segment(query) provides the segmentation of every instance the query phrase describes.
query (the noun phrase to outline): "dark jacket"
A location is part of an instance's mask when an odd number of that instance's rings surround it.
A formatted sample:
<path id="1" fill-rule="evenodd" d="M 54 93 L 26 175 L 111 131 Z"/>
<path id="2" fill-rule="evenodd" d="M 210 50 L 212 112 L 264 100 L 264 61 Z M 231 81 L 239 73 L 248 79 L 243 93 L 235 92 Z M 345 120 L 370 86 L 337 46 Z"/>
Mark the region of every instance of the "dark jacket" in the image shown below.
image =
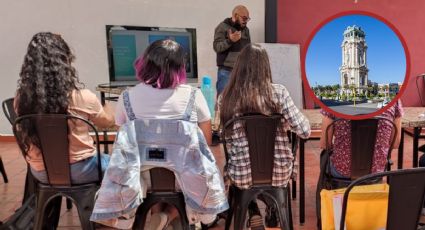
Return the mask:
<path id="1" fill-rule="evenodd" d="M 231 18 L 227 18 L 218 25 L 215 29 L 213 46 L 214 50 L 217 54 L 217 66 L 220 68 L 224 68 L 230 70 L 232 69 L 237 58 L 240 52 L 245 46 L 251 42 L 249 31 L 248 27 L 240 28 L 232 22 Z M 241 31 L 241 39 L 235 43 L 230 40 L 228 36 L 228 31 L 231 28 L 232 32 L 237 31 Z"/>

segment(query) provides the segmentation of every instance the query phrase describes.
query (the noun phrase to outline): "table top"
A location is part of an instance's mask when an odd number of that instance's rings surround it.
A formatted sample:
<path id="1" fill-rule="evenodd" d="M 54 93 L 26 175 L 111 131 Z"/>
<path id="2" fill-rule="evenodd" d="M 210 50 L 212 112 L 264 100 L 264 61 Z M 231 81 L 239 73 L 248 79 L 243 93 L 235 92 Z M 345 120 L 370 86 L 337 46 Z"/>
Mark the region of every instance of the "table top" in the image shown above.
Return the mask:
<path id="1" fill-rule="evenodd" d="M 402 127 L 405 128 L 421 127 L 425 127 L 425 116 L 419 116 L 424 113 L 425 113 L 425 107 L 403 107 L 404 110 L 404 114 L 402 118 Z M 306 116 L 310 123 L 311 129 L 314 130 L 321 130 L 322 116 L 320 113 L 320 109 L 304 109 L 300 111 Z"/>
<path id="2" fill-rule="evenodd" d="M 425 113 L 425 107 L 404 107 L 404 114 L 402 118 L 402 127 L 405 128 L 421 127 L 425 127 L 425 117 L 420 115 Z"/>
<path id="3" fill-rule="evenodd" d="M 303 109 L 301 111 L 309 121 L 311 129 L 314 130 L 319 130 L 321 129 L 322 119 L 322 114 L 320 113 L 320 109 Z"/>
<path id="4" fill-rule="evenodd" d="M 120 95 L 124 90 L 128 88 L 129 87 L 101 87 L 97 86 L 96 89 L 96 91 L 104 93 L 106 93 Z"/>

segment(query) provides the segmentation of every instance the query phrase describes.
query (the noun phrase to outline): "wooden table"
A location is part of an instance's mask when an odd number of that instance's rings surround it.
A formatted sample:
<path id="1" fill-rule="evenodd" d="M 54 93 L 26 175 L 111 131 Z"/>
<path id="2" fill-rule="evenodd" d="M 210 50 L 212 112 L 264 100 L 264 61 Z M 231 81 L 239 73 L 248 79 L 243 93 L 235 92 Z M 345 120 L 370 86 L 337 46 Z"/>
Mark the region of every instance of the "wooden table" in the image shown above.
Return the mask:
<path id="1" fill-rule="evenodd" d="M 420 117 L 419 115 L 425 112 L 425 107 L 404 107 L 404 114 L 401 123 L 402 129 L 400 143 L 398 151 L 398 169 L 403 168 L 403 159 L 404 135 L 405 133 L 413 137 L 413 167 L 418 167 L 418 142 L 419 138 L 425 138 L 425 135 L 420 135 L 421 129 L 423 127 L 425 127 L 425 117 Z M 320 109 L 306 109 L 301 111 L 307 118 L 309 120 L 310 124 L 313 135 L 307 140 L 301 139 L 300 142 L 299 163 L 300 169 L 299 168 L 300 182 L 300 210 L 300 222 L 302 225 L 305 221 L 305 142 L 309 140 L 315 140 L 320 139 L 320 135 L 322 122 L 322 116 L 320 113 Z M 413 132 L 408 130 L 413 129 Z"/>
<path id="2" fill-rule="evenodd" d="M 104 105 L 107 99 L 108 100 L 116 100 L 121 93 L 126 89 L 129 87 L 117 87 L 101 86 L 97 86 L 96 89 L 100 94 L 101 100 L 102 105 Z M 109 94 L 118 95 L 116 96 L 110 96 L 106 97 L 105 94 Z"/>
<path id="3" fill-rule="evenodd" d="M 398 169 L 403 168 L 403 162 L 404 134 L 407 134 L 413 137 L 413 143 L 412 164 L 413 167 L 418 167 L 418 152 L 419 138 L 425 138 L 425 135 L 421 135 L 421 130 L 425 125 L 425 116 L 419 116 L 425 112 L 425 107 L 404 107 L 404 114 L 402 118 L 402 127 L 400 143 L 398 151 Z"/>
<path id="4" fill-rule="evenodd" d="M 119 98 L 117 97 L 128 87 L 118 87 L 100 86 L 100 85 L 96 87 L 96 92 L 97 90 L 100 94 L 101 100 L 101 105 L 105 105 L 106 100 L 111 100 L 115 101 Z M 103 133 L 103 139 L 102 144 L 104 144 L 104 152 L 108 154 L 109 150 L 108 146 L 109 144 L 113 144 L 113 141 L 108 140 L 108 132 L 111 132 L 111 130 L 100 129 Z M 105 94 L 112 94 L 116 96 L 110 96 L 106 97 Z M 115 130 L 114 130 L 112 131 L 117 131 Z"/>
<path id="5" fill-rule="evenodd" d="M 301 111 L 306 117 L 309 121 L 312 132 L 317 135 L 311 135 L 309 139 L 300 139 L 299 143 L 299 182 L 300 180 L 299 187 L 300 187 L 299 192 L 299 205 L 300 203 L 299 212 L 299 218 L 300 224 L 304 224 L 305 220 L 305 142 L 308 140 L 320 140 L 320 135 L 322 120 L 322 116 L 319 109 L 306 109 Z"/>

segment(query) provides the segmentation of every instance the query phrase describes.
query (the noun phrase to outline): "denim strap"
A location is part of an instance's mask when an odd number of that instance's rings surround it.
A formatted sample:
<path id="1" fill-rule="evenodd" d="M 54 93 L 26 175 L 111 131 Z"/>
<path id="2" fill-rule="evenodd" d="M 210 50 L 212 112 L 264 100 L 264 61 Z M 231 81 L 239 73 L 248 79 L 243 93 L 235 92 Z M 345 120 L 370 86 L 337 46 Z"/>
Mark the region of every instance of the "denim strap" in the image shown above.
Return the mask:
<path id="1" fill-rule="evenodd" d="M 123 93 L 123 100 L 126 112 L 129 119 L 131 121 L 136 119 L 136 117 L 132 109 L 129 97 L 128 89 L 127 91 L 126 89 Z"/>
<path id="2" fill-rule="evenodd" d="M 195 101 L 195 88 L 191 87 L 191 89 L 190 98 L 187 106 L 185 111 L 183 115 L 183 120 L 190 121 L 190 119 L 192 112 Z"/>

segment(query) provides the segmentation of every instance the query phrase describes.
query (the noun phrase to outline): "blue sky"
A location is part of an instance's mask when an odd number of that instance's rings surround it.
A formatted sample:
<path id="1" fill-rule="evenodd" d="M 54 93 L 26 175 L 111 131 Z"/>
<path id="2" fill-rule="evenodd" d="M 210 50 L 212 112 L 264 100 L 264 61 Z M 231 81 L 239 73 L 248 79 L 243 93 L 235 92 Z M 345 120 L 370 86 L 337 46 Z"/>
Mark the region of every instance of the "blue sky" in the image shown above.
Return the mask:
<path id="1" fill-rule="evenodd" d="M 367 52 L 367 63 L 369 80 L 380 83 L 403 82 L 405 76 L 406 66 L 406 61 L 404 49 L 396 33 L 384 23 L 372 17 L 363 15 L 350 15 L 337 18 L 329 22 L 318 31 L 309 45 L 306 57 L 306 70 L 307 78 L 311 87 L 316 86 L 316 83 L 320 85 L 331 85 L 340 83 L 339 72 L 339 68 L 342 63 L 342 55 L 341 46 L 343 39 L 343 33 L 347 26 L 358 25 L 366 34 L 365 40 L 368 47 Z"/>

